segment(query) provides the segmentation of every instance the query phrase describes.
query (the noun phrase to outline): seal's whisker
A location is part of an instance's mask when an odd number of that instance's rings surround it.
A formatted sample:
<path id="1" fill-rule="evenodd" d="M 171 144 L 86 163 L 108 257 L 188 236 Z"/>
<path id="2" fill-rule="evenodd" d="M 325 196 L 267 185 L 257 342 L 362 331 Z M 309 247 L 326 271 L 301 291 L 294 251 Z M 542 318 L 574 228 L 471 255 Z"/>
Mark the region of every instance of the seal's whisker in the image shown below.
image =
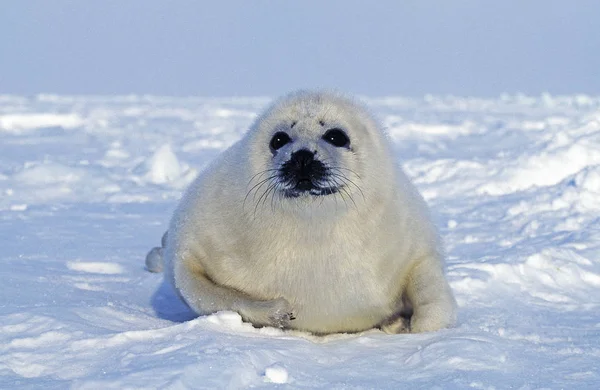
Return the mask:
<path id="1" fill-rule="evenodd" d="M 242 207 L 244 208 L 247 200 L 251 193 L 254 191 L 253 200 L 256 198 L 257 193 L 264 184 L 277 177 L 277 175 L 274 175 L 262 180 L 258 183 L 254 185 L 251 189 L 247 191 L 246 195 L 244 198 Z"/>
<path id="2" fill-rule="evenodd" d="M 283 191 L 282 193 L 281 188 L 278 188 L 277 195 L 277 199 L 280 205 L 281 206 L 284 200 Z M 280 185 L 280 187 L 283 187 L 283 185 Z"/>
<path id="3" fill-rule="evenodd" d="M 358 207 L 352 195 L 347 189 L 347 179 L 344 177 L 337 174 L 331 175 L 342 182 L 342 185 L 339 186 L 339 192 L 341 197 L 345 200 L 344 196 L 343 196 L 342 192 L 345 193 L 353 204 L 356 210 L 357 209 L 358 211 Z"/>
<path id="4" fill-rule="evenodd" d="M 327 165 L 327 168 L 331 170 L 343 171 L 347 171 L 353 174 L 358 180 L 362 179 L 360 175 L 355 171 L 349 168 L 343 167 L 336 165 Z M 334 158 L 329 158 L 324 160 L 323 159 L 323 163 L 328 163 L 334 160 L 332 159 Z"/>
<path id="5" fill-rule="evenodd" d="M 248 182 L 247 186 L 249 186 L 254 179 L 260 176 L 270 172 L 278 171 L 280 169 L 274 168 L 269 168 L 271 169 L 266 169 L 252 176 Z"/>
<path id="6" fill-rule="evenodd" d="M 275 182 L 270 184 L 263 194 L 261 195 L 256 203 L 254 212 L 256 213 L 256 212 L 260 203 L 262 206 L 264 206 L 265 202 L 268 197 L 270 192 L 277 186 L 278 182 L 277 181 Z"/>
<path id="7" fill-rule="evenodd" d="M 319 186 L 323 187 L 325 186 L 328 188 L 337 188 L 338 184 L 333 181 L 331 176 L 330 175 L 325 178 L 323 183 L 319 182 Z M 333 193 L 333 198 L 335 203 L 336 211 L 338 206 L 337 195 L 337 190 Z M 324 200 L 325 196 L 321 196 L 321 200 L 320 204 L 322 204 Z"/>
<path id="8" fill-rule="evenodd" d="M 341 171 L 346 171 L 352 173 L 358 180 L 362 180 L 359 174 L 354 171 L 354 170 L 347 168 L 336 166 L 329 166 L 328 168 L 332 170 L 338 171 L 339 173 L 343 174 L 345 173 Z"/>
<path id="9" fill-rule="evenodd" d="M 331 175 L 328 177 L 330 177 L 327 182 L 329 185 L 332 181 L 334 185 L 330 187 L 335 187 L 337 190 L 335 194 L 334 193 L 334 198 L 336 202 L 336 209 L 337 207 L 337 195 L 339 195 L 342 199 L 347 209 L 348 209 L 348 205 L 346 200 L 342 193 L 340 192 L 343 188 L 344 184 L 337 181 L 335 175 Z"/>
<path id="10" fill-rule="evenodd" d="M 265 183 L 269 181 L 278 177 L 278 175 L 273 175 L 269 177 L 262 180 L 258 183 L 253 186 L 248 192 L 249 193 L 250 193 L 256 188 L 261 186 Z"/>
<path id="11" fill-rule="evenodd" d="M 256 215 L 257 210 L 261 200 L 267 193 L 269 190 L 269 188 L 274 184 L 270 181 L 266 181 L 261 184 L 261 185 L 255 192 L 253 196 L 253 201 L 255 205 L 254 210 L 254 215 Z M 258 199 L 256 201 L 256 197 L 260 189 L 262 189 L 264 185 L 267 185 L 266 189 L 262 192 Z"/>
<path id="12" fill-rule="evenodd" d="M 347 171 L 356 176 L 356 180 L 358 180 L 362 181 L 362 179 L 359 174 L 352 170 L 353 169 L 337 167 L 333 166 L 335 167 L 330 167 L 331 170 L 337 171 L 342 174 L 346 174 L 345 173 L 341 171 Z"/>
<path id="13" fill-rule="evenodd" d="M 350 179 L 342 173 L 336 172 L 338 173 L 332 173 L 332 175 L 333 175 L 340 178 L 344 180 L 345 183 L 349 183 L 351 184 L 360 192 L 363 199 L 364 200 L 366 200 L 365 197 L 364 193 L 361 188 L 361 187 L 357 185 L 354 181 Z"/>
<path id="14" fill-rule="evenodd" d="M 350 200 L 353 204 L 356 210 L 358 210 L 358 207 L 356 203 L 353 198 L 352 194 L 348 192 L 348 190 L 344 187 L 340 189 L 348 196 Z M 341 196 L 341 193 L 340 194 Z"/>
<path id="15" fill-rule="evenodd" d="M 335 165 L 326 165 L 326 168 L 331 171 L 331 174 L 336 174 L 342 176 L 346 181 L 355 186 L 358 190 L 362 192 L 361 188 L 352 180 L 346 175 L 344 171 L 348 172 L 355 176 L 357 181 L 362 181 L 361 177 L 358 173 L 353 170 L 349 168 L 342 167 Z M 332 157 L 327 159 L 323 160 L 324 163 L 328 163 L 334 159 Z M 364 193 L 363 196 L 364 198 Z"/>
<path id="16" fill-rule="evenodd" d="M 276 182 L 276 185 L 273 190 L 271 196 L 271 210 L 274 211 L 275 211 L 274 202 L 275 196 L 280 194 L 280 190 L 281 184 L 280 182 Z"/>

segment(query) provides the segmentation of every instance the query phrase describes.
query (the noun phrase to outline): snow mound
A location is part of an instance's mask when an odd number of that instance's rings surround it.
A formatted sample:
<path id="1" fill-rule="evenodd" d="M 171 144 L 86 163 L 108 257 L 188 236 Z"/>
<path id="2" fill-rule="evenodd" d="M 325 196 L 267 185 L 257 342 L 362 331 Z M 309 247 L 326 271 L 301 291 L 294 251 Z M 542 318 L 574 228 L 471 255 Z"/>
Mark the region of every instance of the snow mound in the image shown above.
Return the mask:
<path id="1" fill-rule="evenodd" d="M 479 284 L 480 288 L 500 288 L 496 285 L 490 285 L 491 282 L 499 284 L 504 288 L 513 287 L 545 302 L 571 304 L 564 306 L 573 308 L 577 305 L 585 307 L 592 305 L 600 305 L 600 295 L 589 296 L 589 291 L 600 288 L 600 264 L 595 264 L 590 260 L 570 250 L 545 249 L 538 253 L 528 256 L 524 262 L 511 264 L 503 263 L 492 264 L 488 263 L 471 264 L 466 267 L 476 270 L 480 270 L 489 274 L 489 279 L 483 284 Z"/>
<path id="2" fill-rule="evenodd" d="M 118 264 L 103 262 L 68 262 L 67 267 L 72 270 L 89 273 L 106 274 L 120 274 L 124 273 L 123 267 Z"/>
<path id="3" fill-rule="evenodd" d="M 591 192 L 596 194 L 600 194 L 600 165 L 596 165 L 594 166 L 589 166 L 579 172 L 576 176 L 574 180 L 575 185 L 583 190 Z"/>
<path id="4" fill-rule="evenodd" d="M 40 185 L 62 184 L 65 191 L 69 191 L 70 184 L 81 181 L 84 177 L 86 173 L 83 169 L 58 163 L 48 162 L 41 164 L 27 164 L 22 171 L 15 175 L 16 179 L 23 184 L 31 186 Z"/>
<path id="5" fill-rule="evenodd" d="M 151 182 L 156 184 L 160 184 L 175 180 L 181 176 L 183 169 L 172 148 L 168 143 L 158 148 L 154 154 L 144 163 L 146 169 L 146 173 L 145 177 Z"/>
<path id="6" fill-rule="evenodd" d="M 288 372 L 285 368 L 278 364 L 273 364 L 275 365 L 270 366 L 265 369 L 264 377 L 266 382 L 270 382 L 278 384 L 283 384 L 289 382 L 289 376 Z"/>
<path id="7" fill-rule="evenodd" d="M 180 162 L 169 143 L 161 146 L 153 153 L 151 157 L 144 161 L 141 165 L 136 168 L 135 172 L 140 173 L 147 182 L 155 184 L 162 184 L 171 183 L 176 186 L 183 187 L 187 185 L 193 180 L 197 173 L 186 164 Z"/>

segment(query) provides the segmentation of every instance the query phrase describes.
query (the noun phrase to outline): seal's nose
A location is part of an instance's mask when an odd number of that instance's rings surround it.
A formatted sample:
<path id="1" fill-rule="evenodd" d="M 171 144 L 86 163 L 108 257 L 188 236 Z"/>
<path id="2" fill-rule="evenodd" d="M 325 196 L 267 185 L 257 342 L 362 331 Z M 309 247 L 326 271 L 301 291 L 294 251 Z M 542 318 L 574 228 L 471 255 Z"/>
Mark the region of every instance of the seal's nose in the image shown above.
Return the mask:
<path id="1" fill-rule="evenodd" d="M 311 174 L 313 168 L 313 164 L 315 160 L 314 153 L 306 149 L 302 149 L 295 152 L 291 155 L 290 161 L 293 165 L 296 174 L 299 179 L 309 178 Z"/>
<path id="2" fill-rule="evenodd" d="M 282 176 L 287 183 L 293 186 L 296 190 L 303 191 L 309 191 L 317 187 L 319 182 L 326 176 L 326 168 L 321 161 L 315 158 L 316 153 L 306 149 L 301 149 L 291 154 L 291 155 L 287 162 L 283 164 L 281 170 Z"/>

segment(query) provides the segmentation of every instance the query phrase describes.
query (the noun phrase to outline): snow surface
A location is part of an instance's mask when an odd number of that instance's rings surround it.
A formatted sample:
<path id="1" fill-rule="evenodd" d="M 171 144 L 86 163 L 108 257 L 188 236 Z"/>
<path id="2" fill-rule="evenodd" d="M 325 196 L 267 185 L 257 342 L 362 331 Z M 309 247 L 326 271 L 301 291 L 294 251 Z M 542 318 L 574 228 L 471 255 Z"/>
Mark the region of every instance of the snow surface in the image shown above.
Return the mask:
<path id="1" fill-rule="evenodd" d="M 600 378 L 600 98 L 585 96 L 503 96 L 495 100 L 428 96 L 422 99 L 386 98 L 366 100 L 389 131 L 398 158 L 426 197 L 447 246 L 448 276 L 461 308 L 457 327 L 429 334 L 387 335 L 379 331 L 319 337 L 269 328 L 255 329 L 230 311 L 196 319 L 162 280 L 162 276 L 144 271 L 144 257 L 150 248 L 158 244 L 182 190 L 218 153 L 237 140 L 270 99 L 262 98 L 201 99 L 140 96 L 88 97 L 41 95 L 30 97 L 0 96 L 0 243 L 0 388 L 30 387 L 91 389 L 108 388 L 243 388 L 253 387 L 332 388 L 557 388 L 598 389 Z"/>

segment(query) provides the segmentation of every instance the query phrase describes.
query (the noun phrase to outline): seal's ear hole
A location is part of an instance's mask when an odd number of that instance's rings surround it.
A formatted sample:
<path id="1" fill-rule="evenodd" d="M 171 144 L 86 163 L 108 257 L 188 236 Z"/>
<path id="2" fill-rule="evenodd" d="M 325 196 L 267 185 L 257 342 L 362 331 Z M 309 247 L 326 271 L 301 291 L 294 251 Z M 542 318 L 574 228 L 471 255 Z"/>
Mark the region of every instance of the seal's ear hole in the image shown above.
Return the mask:
<path id="1" fill-rule="evenodd" d="M 322 127 L 323 126 L 325 125 L 325 122 L 322 120 L 320 120 L 319 123 Z"/>
<path id="2" fill-rule="evenodd" d="M 273 136 L 270 142 L 270 147 L 272 151 L 275 151 L 279 149 L 287 144 L 291 142 L 291 139 L 287 133 L 283 132 L 278 132 L 273 135 Z"/>
<path id="3" fill-rule="evenodd" d="M 346 133 L 342 129 L 334 128 L 327 131 L 321 138 L 333 146 L 340 147 L 349 147 L 350 140 Z"/>

